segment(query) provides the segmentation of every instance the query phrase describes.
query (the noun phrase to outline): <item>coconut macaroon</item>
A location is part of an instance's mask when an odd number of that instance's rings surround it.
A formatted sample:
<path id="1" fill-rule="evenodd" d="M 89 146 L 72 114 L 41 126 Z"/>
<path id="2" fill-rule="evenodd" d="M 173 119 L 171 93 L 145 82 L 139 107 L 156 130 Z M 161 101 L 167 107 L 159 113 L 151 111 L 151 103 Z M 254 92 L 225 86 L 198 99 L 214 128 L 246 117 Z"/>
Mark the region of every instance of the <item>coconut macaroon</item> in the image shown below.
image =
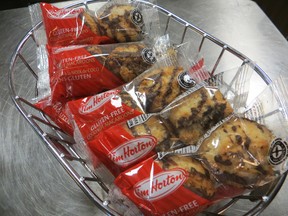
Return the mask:
<path id="1" fill-rule="evenodd" d="M 117 42 L 127 42 L 138 41 L 142 40 L 143 35 L 142 31 L 144 27 L 143 16 L 139 10 L 132 5 L 126 4 L 109 4 L 104 6 L 105 7 L 98 11 L 96 15 L 100 30 L 102 31 L 102 35 L 107 36 Z"/>
<path id="2" fill-rule="evenodd" d="M 104 66 L 111 71 L 112 71 L 125 82 L 129 82 L 148 69 L 155 63 L 156 59 L 151 49 L 147 47 L 144 43 L 137 42 L 133 43 L 127 43 L 122 45 L 118 45 L 115 49 L 114 48 L 106 60 Z M 151 55 L 151 58 L 146 60 L 145 56 L 149 51 Z"/>
<path id="3" fill-rule="evenodd" d="M 178 138 L 187 145 L 195 145 L 199 138 L 204 135 L 206 131 L 215 125 L 220 121 L 226 117 L 233 113 L 233 109 L 229 103 L 224 97 L 220 91 L 216 88 L 207 86 L 208 87 L 202 87 L 199 89 L 188 94 L 181 99 L 172 104 L 170 108 L 167 111 L 167 113 L 163 112 L 171 126 L 174 130 Z"/>
<path id="4" fill-rule="evenodd" d="M 178 96 L 186 90 L 181 87 L 178 82 L 178 78 L 177 78 L 180 73 L 184 72 L 183 68 L 179 66 L 162 66 L 160 67 L 156 67 L 152 68 L 144 73 L 138 80 L 137 77 L 134 81 L 135 86 L 134 90 L 142 104 L 144 108 L 147 113 L 153 113 L 158 112 L 162 110 Z"/>
<path id="5" fill-rule="evenodd" d="M 95 19 L 91 14 L 90 12 L 83 11 L 80 15 L 80 16 L 84 21 L 85 25 L 89 27 L 94 34 L 99 35 L 102 33 L 100 32 L 97 24 Z"/>
<path id="6" fill-rule="evenodd" d="M 252 188 L 255 186 L 260 186 L 273 179 L 275 174 L 273 170 L 273 166 L 269 164 L 268 157 L 270 145 L 275 137 L 274 136 L 271 131 L 264 126 L 254 121 L 243 118 L 233 117 L 213 131 L 210 136 L 203 141 L 197 153 L 203 162 L 219 181 L 221 183 L 244 188 Z"/>
<path id="7" fill-rule="evenodd" d="M 84 48 L 93 56 L 107 69 L 114 74 L 119 78 L 125 83 L 129 82 L 148 69 L 153 66 L 156 61 L 156 59 L 152 49 L 142 42 L 135 42 L 131 43 L 124 43 L 105 45 L 91 45 Z M 149 58 L 145 56 L 149 54 Z"/>

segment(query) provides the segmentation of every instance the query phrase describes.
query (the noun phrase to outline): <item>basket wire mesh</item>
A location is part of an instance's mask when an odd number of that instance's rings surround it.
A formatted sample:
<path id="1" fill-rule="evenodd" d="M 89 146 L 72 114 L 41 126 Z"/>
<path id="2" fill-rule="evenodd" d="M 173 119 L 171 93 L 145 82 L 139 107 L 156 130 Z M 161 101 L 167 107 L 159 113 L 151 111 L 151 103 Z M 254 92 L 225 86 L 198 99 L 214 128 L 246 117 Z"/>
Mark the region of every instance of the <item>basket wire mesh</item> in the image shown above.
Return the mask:
<path id="1" fill-rule="evenodd" d="M 32 98 L 37 96 L 37 69 L 36 56 L 31 56 L 31 50 L 36 49 L 37 45 L 33 33 L 34 30 L 42 26 L 41 22 L 31 29 L 23 38 L 18 45 L 12 57 L 9 74 L 9 85 L 11 98 L 19 111 L 29 123 L 46 146 L 71 177 L 83 191 L 100 209 L 108 215 L 121 215 L 111 205 L 110 203 L 105 201 L 105 196 L 110 190 L 101 179 L 101 176 L 97 175 L 80 155 L 76 151 L 73 146 L 75 142 L 72 137 L 68 136 L 57 126 L 40 110 L 33 106 L 33 102 Z M 177 36 L 174 40 L 175 44 L 180 44 L 188 40 L 195 40 L 191 36 L 191 32 L 194 36 L 200 52 L 206 43 L 211 43 L 219 48 L 220 52 L 213 58 L 215 59 L 210 70 L 212 74 L 215 74 L 219 65 L 227 54 L 237 59 L 239 63 L 239 66 L 252 61 L 247 57 L 232 47 L 199 28 L 181 18 L 160 6 L 143 0 L 136 0 L 140 3 L 157 9 L 160 15 L 163 33 L 164 34 L 168 33 L 172 26 L 176 24 L 177 29 Z M 241 215 L 259 215 L 272 201 L 280 189 L 286 178 L 286 173 L 275 181 L 257 189 L 248 194 L 236 197 L 214 206 L 202 214 L 209 215 L 227 215 L 231 210 L 235 213 L 238 204 L 248 206 L 248 209 Z M 254 70 L 261 79 L 266 85 L 272 82 L 267 74 L 256 64 Z M 89 0 L 88 1 L 77 3 L 66 7 L 84 7 L 88 9 L 94 4 L 100 1 Z M 21 92 L 21 78 L 31 83 L 31 92 Z"/>

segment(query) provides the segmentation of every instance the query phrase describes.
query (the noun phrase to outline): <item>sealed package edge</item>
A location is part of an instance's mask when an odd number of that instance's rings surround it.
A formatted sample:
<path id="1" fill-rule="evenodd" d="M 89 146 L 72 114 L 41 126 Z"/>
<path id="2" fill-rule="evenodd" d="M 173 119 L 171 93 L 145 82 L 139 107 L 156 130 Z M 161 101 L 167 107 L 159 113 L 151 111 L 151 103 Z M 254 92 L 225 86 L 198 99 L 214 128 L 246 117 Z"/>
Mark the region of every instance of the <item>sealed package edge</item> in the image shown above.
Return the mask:
<path id="1" fill-rule="evenodd" d="M 29 7 L 32 23 L 34 27 L 41 21 L 43 21 L 43 27 L 37 28 L 33 31 L 38 44 L 48 44 L 51 46 L 61 46 L 85 44 L 103 44 L 119 42 L 126 42 L 139 41 L 148 36 L 152 38 L 157 35 L 159 35 L 159 21 L 157 9 L 140 3 L 136 1 L 119 1 L 118 0 L 106 2 L 100 9 L 98 4 L 95 9 L 88 8 L 93 6 L 89 4 L 87 8 L 82 7 L 72 8 L 57 8 L 56 6 L 46 3 L 37 3 Z"/>
<path id="2" fill-rule="evenodd" d="M 287 142 L 288 122 L 287 112 L 288 108 L 286 87 L 288 79 L 282 78 L 271 83 L 244 111 L 230 115 L 205 133 L 198 141 L 195 148 L 187 147 L 169 152 L 163 152 L 154 157 L 146 160 L 121 174 L 116 178 L 115 183 L 128 198 L 136 204 L 145 215 L 194 215 L 202 211 L 210 205 L 227 198 L 231 198 L 249 192 L 274 180 L 288 170 L 288 146 Z"/>
<path id="3" fill-rule="evenodd" d="M 246 64 L 240 68 L 233 69 L 234 71 L 228 70 L 212 78 L 195 85 L 194 87 L 188 90 L 175 99 L 159 113 L 149 113 L 138 116 L 103 130 L 91 140 L 88 141 L 88 145 L 94 154 L 112 171 L 115 176 L 121 172 L 149 157 L 154 155 L 158 152 L 180 148 L 187 145 L 196 145 L 199 138 L 205 134 L 205 132 L 222 120 L 233 113 L 233 109 L 228 101 L 223 94 L 225 94 L 226 90 L 222 93 L 224 82 L 220 81 L 215 83 L 215 80 L 221 78 L 227 74 L 236 73 L 234 80 L 239 79 L 243 79 L 245 73 L 251 73 L 247 69 Z M 233 98 L 228 98 L 232 103 L 235 97 L 240 97 L 240 94 L 246 94 L 247 89 L 241 89 L 246 85 L 238 85 L 232 90 L 235 94 Z M 237 83 L 247 83 L 250 77 L 249 75 L 243 80 Z"/>

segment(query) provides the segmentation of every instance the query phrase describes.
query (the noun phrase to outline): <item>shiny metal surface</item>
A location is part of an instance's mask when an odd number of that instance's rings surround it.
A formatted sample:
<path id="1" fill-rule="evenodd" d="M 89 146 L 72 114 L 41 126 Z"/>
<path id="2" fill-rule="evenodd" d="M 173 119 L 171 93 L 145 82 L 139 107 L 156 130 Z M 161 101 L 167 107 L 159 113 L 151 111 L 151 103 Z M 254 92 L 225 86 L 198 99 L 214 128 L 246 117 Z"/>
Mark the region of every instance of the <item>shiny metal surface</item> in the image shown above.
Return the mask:
<path id="1" fill-rule="evenodd" d="M 0 82 L 0 103 L 1 141 L 0 166 L 1 170 L 0 181 L 0 209 L 1 215 L 104 215 L 93 204 L 63 170 L 47 149 L 40 143 L 38 138 L 27 123 L 15 108 L 8 96 L 7 77 L 5 73 L 8 69 L 11 55 L 16 45 L 30 27 L 30 21 L 27 8 L 19 9 L 0 12 L 1 63 Z M 176 1 L 158 0 L 158 4 L 189 21 L 222 40 L 239 50 L 258 63 L 268 74 L 273 79 L 281 73 L 285 74 L 288 68 L 287 58 L 288 50 L 288 43 L 255 3 L 246 0 L 230 1 L 220 0 L 216 1 L 200 0 L 190 1 L 186 0 Z M 286 183 L 273 202 L 262 215 L 288 215 L 285 206 L 287 199 L 284 195 L 287 188 Z M 27 83 L 24 79 L 20 84 L 25 94 L 29 94 Z M 243 210 L 240 205 L 239 211 Z"/>

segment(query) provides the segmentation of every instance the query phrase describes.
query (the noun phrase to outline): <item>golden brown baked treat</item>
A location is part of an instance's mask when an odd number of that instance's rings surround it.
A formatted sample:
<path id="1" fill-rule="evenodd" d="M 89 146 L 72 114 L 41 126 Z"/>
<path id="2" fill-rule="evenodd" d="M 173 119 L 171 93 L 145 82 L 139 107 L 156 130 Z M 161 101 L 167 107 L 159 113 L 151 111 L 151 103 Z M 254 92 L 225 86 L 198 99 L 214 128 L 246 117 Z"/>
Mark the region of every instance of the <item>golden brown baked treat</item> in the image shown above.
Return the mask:
<path id="1" fill-rule="evenodd" d="M 220 91 L 215 88 L 207 87 L 203 87 L 198 90 L 189 94 L 183 98 L 173 105 L 173 108 L 169 110 L 168 119 L 179 139 L 185 143 L 191 145 L 196 144 L 197 140 L 209 129 L 215 125 L 220 121 L 232 113 L 233 109 L 223 96 Z"/>
<path id="2" fill-rule="evenodd" d="M 260 186 L 268 181 L 273 177 L 273 170 L 271 165 L 269 164 L 268 159 L 269 147 L 274 138 L 272 132 L 264 126 L 257 123 L 257 122 L 242 118 L 233 117 L 233 118 L 223 124 L 213 131 L 209 137 L 205 139 L 198 150 L 199 156 L 203 159 L 203 163 L 212 171 L 216 178 L 218 178 L 221 183 L 227 184 L 238 187 L 250 188 L 254 186 Z"/>
<path id="3" fill-rule="evenodd" d="M 146 70 L 149 69 L 156 60 L 151 50 L 147 48 L 147 46 L 142 43 L 130 43 L 132 44 L 119 45 L 110 53 L 105 62 L 104 66 L 111 71 L 121 78 L 124 82 L 128 82 L 133 80 L 137 76 Z M 152 55 L 150 59 L 145 58 L 146 53 L 150 51 L 151 55 Z"/>
<path id="4" fill-rule="evenodd" d="M 106 49 L 102 49 L 104 48 L 103 46 L 95 45 L 89 45 L 85 47 L 84 47 L 92 56 L 90 57 L 94 56 L 98 62 L 102 65 L 104 65 L 107 58 L 107 53 L 112 51 L 110 51 Z"/>
<path id="5" fill-rule="evenodd" d="M 84 12 L 80 14 L 80 16 L 84 21 L 85 25 L 89 27 L 93 33 L 97 34 L 95 35 L 100 35 L 100 32 L 98 28 L 97 24 L 95 20 L 89 13 L 84 11 Z"/>
<path id="6" fill-rule="evenodd" d="M 159 165 L 165 170 L 169 170 L 177 168 L 180 168 L 186 170 L 189 174 L 188 179 L 184 182 L 184 186 L 192 191 L 197 194 L 207 199 L 211 199 L 215 193 L 216 192 L 216 188 L 212 179 L 210 178 L 209 173 L 202 165 L 201 162 L 200 162 L 196 160 L 191 157 L 178 155 L 172 155 L 174 156 L 169 156 L 162 159 L 162 160 L 158 161 Z"/>
<path id="7" fill-rule="evenodd" d="M 183 145 L 183 147 L 186 145 L 195 145 L 200 137 L 204 135 L 202 134 L 205 134 L 205 130 L 203 128 L 200 123 L 196 123 L 190 126 L 176 129 L 175 129 L 177 136 L 182 141 Z"/>
<path id="8" fill-rule="evenodd" d="M 98 12 L 97 17 L 97 21 L 101 30 L 102 34 L 109 37 L 117 42 L 126 42 L 139 41 L 142 39 L 142 35 L 143 19 L 142 15 L 139 10 L 137 10 L 134 6 L 127 4 L 116 4 L 108 6 Z"/>
<path id="9" fill-rule="evenodd" d="M 134 85 L 135 83 L 135 91 L 142 103 L 144 108 L 147 113 L 152 113 L 161 111 L 164 107 L 170 103 L 178 96 L 185 91 L 179 84 L 177 79 L 178 75 L 184 71 L 182 67 L 172 66 L 165 67 L 156 67 L 150 70 L 145 72 L 140 78 L 135 80 Z"/>
<path id="10" fill-rule="evenodd" d="M 138 42 L 134 42 L 136 43 L 114 44 L 109 46 L 105 45 L 100 46 L 96 45 L 87 46 L 86 49 L 91 55 L 95 56 L 100 63 L 111 72 L 121 79 L 126 83 L 132 81 L 136 77 L 151 67 L 155 63 L 156 59 L 151 49 L 147 47 L 144 43 Z"/>
<path id="11" fill-rule="evenodd" d="M 84 48 L 93 55 L 98 55 L 103 53 L 102 50 L 101 48 L 100 50 L 100 46 L 96 45 L 90 45 Z"/>
<path id="12" fill-rule="evenodd" d="M 137 100 L 133 99 L 130 94 L 129 94 L 124 90 L 123 90 L 119 93 L 119 97 L 121 97 L 122 104 L 124 104 L 134 109 L 135 110 L 139 111 L 140 113 L 144 113 L 144 110 L 143 112 L 142 107 Z"/>

